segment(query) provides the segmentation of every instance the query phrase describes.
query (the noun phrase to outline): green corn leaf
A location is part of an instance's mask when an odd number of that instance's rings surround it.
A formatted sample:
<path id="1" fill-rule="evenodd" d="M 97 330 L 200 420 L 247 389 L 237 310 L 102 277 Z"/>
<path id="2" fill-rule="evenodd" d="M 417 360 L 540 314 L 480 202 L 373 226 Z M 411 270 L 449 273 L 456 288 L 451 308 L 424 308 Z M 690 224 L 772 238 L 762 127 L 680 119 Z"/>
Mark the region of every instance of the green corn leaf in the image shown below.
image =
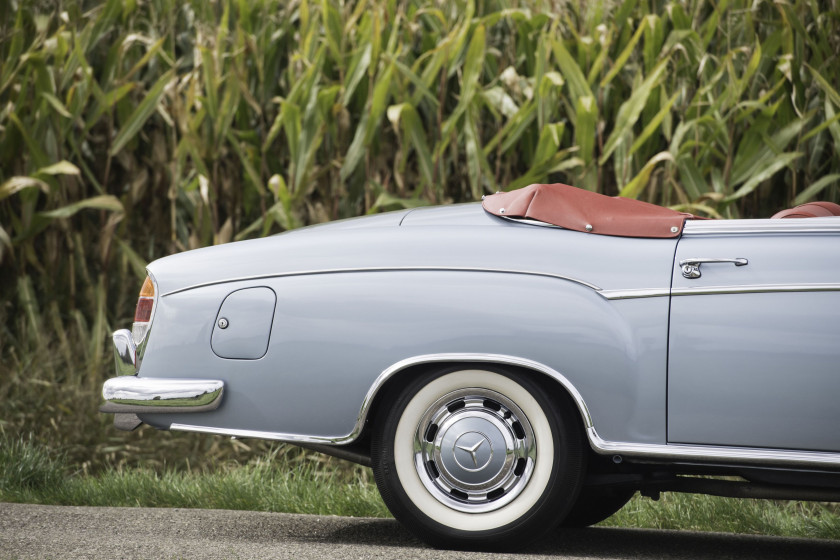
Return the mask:
<path id="1" fill-rule="evenodd" d="M 318 118 L 324 122 L 330 121 L 334 116 L 336 108 L 336 99 L 341 90 L 340 86 L 336 85 L 325 88 L 318 92 L 317 99 Z"/>
<path id="2" fill-rule="evenodd" d="M 724 199 L 725 202 L 731 202 L 750 194 L 758 185 L 789 165 L 804 154 L 798 152 L 788 152 L 772 156 L 765 167 L 750 177 L 736 192 Z"/>
<path id="3" fill-rule="evenodd" d="M 536 165 L 542 164 L 553 157 L 559 151 L 562 141 L 565 125 L 564 123 L 552 123 L 544 126 L 541 132 L 534 159 Z"/>
<path id="4" fill-rule="evenodd" d="M 802 130 L 813 114 L 795 120 L 760 145 L 752 149 L 746 146 L 738 145 L 738 154 L 733 163 L 730 185 L 735 186 L 752 179 L 766 170 L 767 166 L 778 162 L 777 157 Z M 750 141 L 746 137 L 741 143 Z"/>
<path id="5" fill-rule="evenodd" d="M 130 266 L 136 278 L 142 282 L 147 275 L 146 268 L 147 263 L 131 247 L 128 243 L 118 237 L 115 238 L 120 251 Z"/>
<path id="6" fill-rule="evenodd" d="M 803 204 L 818 196 L 824 189 L 830 185 L 840 181 L 840 174 L 829 174 L 821 178 L 802 191 L 794 200 L 794 204 L 797 205 Z"/>
<path id="7" fill-rule="evenodd" d="M 617 114 L 615 127 L 609 137 L 599 160 L 599 165 L 604 165 L 618 145 L 632 130 L 646 104 L 649 97 L 667 67 L 667 61 L 661 61 L 648 76 L 633 92 L 630 98 L 621 105 Z"/>
<path id="8" fill-rule="evenodd" d="M 127 74 L 121 77 L 122 80 L 129 80 L 144 67 L 146 67 L 149 62 L 154 56 L 160 52 L 166 38 L 163 37 L 152 43 L 140 60 L 138 60 Z M 121 46 L 121 51 L 125 51 L 129 44 L 133 39 L 134 35 L 126 38 Z M 162 58 L 166 60 L 168 57 L 165 52 L 162 52 Z M 174 65 L 171 60 L 167 60 L 170 67 Z"/>
<path id="9" fill-rule="evenodd" d="M 80 175 L 80 170 L 75 165 L 65 160 L 64 160 L 40 169 L 35 172 L 34 176 L 41 176 L 46 175 L 50 176 L 59 175 Z"/>
<path id="10" fill-rule="evenodd" d="M 66 118 L 72 118 L 73 116 L 67 109 L 62 102 L 50 93 L 46 92 L 41 92 L 41 96 L 45 98 L 51 106 L 55 109 L 57 113 Z"/>
<path id="11" fill-rule="evenodd" d="M 134 82 L 129 82 L 118 87 L 102 95 L 97 95 L 97 102 L 95 108 L 86 121 L 84 130 L 89 131 L 98 122 L 102 115 L 109 111 L 123 98 L 137 86 Z"/>
<path id="12" fill-rule="evenodd" d="M 365 146 L 368 146 L 379 129 L 380 122 L 387 109 L 392 79 L 394 72 L 394 64 L 389 64 L 385 70 L 377 80 L 371 101 L 370 118 L 367 123 L 364 136 L 365 140 Z"/>
<path id="13" fill-rule="evenodd" d="M 369 115 L 365 113 L 358 125 L 353 139 L 344 157 L 344 160 L 340 172 L 340 177 L 342 181 L 346 181 L 356 168 L 364 155 L 365 149 L 365 135 L 369 120 Z"/>
<path id="14" fill-rule="evenodd" d="M 387 109 L 387 116 L 394 128 L 403 132 L 403 136 L 414 149 L 418 158 L 421 174 L 425 183 L 431 186 L 433 181 L 433 166 L 431 156 L 426 139 L 426 133 L 419 115 L 414 107 L 407 103 L 392 106 Z"/>
<path id="15" fill-rule="evenodd" d="M 684 155 L 679 157 L 676 161 L 680 182 L 687 194 L 690 200 L 695 201 L 708 191 L 708 185 L 704 180 L 692 156 L 688 155 Z"/>
<path id="16" fill-rule="evenodd" d="M 39 213 L 40 216 L 54 219 L 71 217 L 81 210 L 86 209 L 93 209 L 110 211 L 115 212 L 124 212 L 123 206 L 119 199 L 112 195 L 101 195 L 90 198 L 53 210 Z"/>
<path id="17" fill-rule="evenodd" d="M 328 0 L 322 0 L 321 7 L 321 16 L 325 25 L 325 37 L 333 58 L 343 68 L 342 44 L 343 32 L 343 26 L 341 22 L 341 16 L 333 3 Z"/>
<path id="18" fill-rule="evenodd" d="M 246 150 L 242 148 L 239 141 L 230 131 L 227 135 L 227 145 L 233 148 L 239 159 L 239 162 L 244 170 L 251 184 L 256 190 L 259 195 L 265 195 L 266 191 L 262 181 L 260 175 L 254 167 Z"/>
<path id="19" fill-rule="evenodd" d="M 468 174 L 473 200 L 479 199 L 483 190 L 481 183 L 481 175 L 482 165 L 479 159 L 479 152 L 478 135 L 475 129 L 472 119 L 468 116 L 465 120 L 464 132 Z M 481 157 L 484 157 L 482 152 Z"/>
<path id="20" fill-rule="evenodd" d="M 39 143 L 35 139 L 31 133 L 37 133 L 37 131 L 32 131 L 21 122 L 18 116 L 15 112 L 8 113 L 8 119 L 13 123 L 23 139 L 30 157 L 35 165 L 41 167 L 48 165 L 51 159 L 43 150 Z"/>
<path id="21" fill-rule="evenodd" d="M 800 141 L 805 142 L 816 136 L 825 130 L 833 127 L 837 127 L 840 120 L 840 113 L 834 114 L 831 108 L 830 101 L 826 98 L 826 113 L 827 119 L 814 128 L 812 128 L 805 134 L 801 137 Z"/>
<path id="22" fill-rule="evenodd" d="M 649 72 L 653 70 L 660 57 L 667 54 L 669 50 L 666 45 L 663 49 L 664 35 L 664 25 L 662 19 L 656 14 L 649 14 L 644 18 L 647 23 L 644 30 L 644 34 L 645 38 L 643 48 L 644 69 Z M 681 31 L 673 31 L 671 34 L 672 37 Z"/>
<path id="23" fill-rule="evenodd" d="M 415 93 L 412 97 L 411 105 L 416 105 L 420 100 L 419 96 L 436 106 L 440 103 L 437 98 L 418 75 L 403 63 L 389 55 L 383 55 L 383 59 L 388 61 L 389 63 L 393 63 L 395 67 L 403 77 L 407 78 L 416 88 Z"/>
<path id="24" fill-rule="evenodd" d="M 474 31 L 468 47 L 464 63 L 463 72 L 462 95 L 461 103 L 470 104 L 476 88 L 484 65 L 485 45 L 485 27 L 479 24 Z"/>
<path id="25" fill-rule="evenodd" d="M 665 161 L 673 161 L 673 158 L 669 152 L 663 151 L 653 156 L 645 165 L 634 178 L 629 181 L 619 192 L 619 196 L 635 199 L 638 197 L 647 185 L 651 174 L 658 163 Z"/>
<path id="26" fill-rule="evenodd" d="M 809 70 L 816 83 L 824 93 L 828 99 L 830 99 L 835 106 L 836 107 L 840 108 L 840 95 L 827 79 L 821 75 L 818 71 L 806 63 L 805 65 Z"/>
<path id="27" fill-rule="evenodd" d="M 725 13 L 728 8 L 729 0 L 721 0 L 713 5 L 714 9 L 707 17 L 700 29 L 703 47 L 705 49 L 719 30 L 719 24 L 721 15 Z"/>
<path id="28" fill-rule="evenodd" d="M 0 201 L 26 189 L 36 188 L 45 193 L 49 193 L 50 189 L 47 183 L 34 177 L 24 176 L 14 176 L 0 184 Z"/>
<path id="29" fill-rule="evenodd" d="M 574 131 L 576 144 L 579 148 L 578 154 L 587 166 L 593 163 L 596 143 L 596 133 L 598 117 L 598 109 L 596 101 L 591 95 L 578 98 L 576 109 L 577 119 Z"/>
<path id="30" fill-rule="evenodd" d="M 122 125 L 109 151 L 110 156 L 118 154 L 140 131 L 146 122 L 158 108 L 160 99 L 165 88 L 173 78 L 174 72 L 170 70 L 165 73 L 157 80 L 143 100 L 129 117 L 127 121 Z"/>
<path id="31" fill-rule="evenodd" d="M 289 158 L 292 162 L 296 162 L 299 158 L 300 150 L 300 141 L 302 125 L 300 108 L 295 104 L 291 102 L 284 102 L 281 107 L 280 113 L 278 116 L 282 122 L 289 152 Z"/>
<path id="32" fill-rule="evenodd" d="M 653 118 L 648 122 L 643 131 L 636 139 L 630 149 L 629 155 L 632 155 L 656 132 L 660 129 L 660 126 L 679 96 L 681 92 L 677 91 L 672 96 Z"/>
<path id="33" fill-rule="evenodd" d="M 840 124 L 835 119 L 835 113 L 831 103 L 826 99 L 824 103 L 825 112 L 828 119 L 828 129 L 833 141 L 835 153 L 840 158 Z"/>
<path id="34" fill-rule="evenodd" d="M 565 47 L 561 38 L 552 38 L 550 42 L 555 59 L 565 80 L 569 87 L 571 102 L 575 104 L 578 98 L 587 96 L 594 97 L 585 76 L 580 67 Z"/>
<path id="35" fill-rule="evenodd" d="M 529 128 L 537 116 L 536 102 L 532 100 L 525 103 L 505 124 L 484 147 L 485 156 L 489 155 L 499 144 L 504 138 L 504 142 L 500 148 L 501 153 L 505 153 L 519 142 L 522 136 Z"/>
<path id="36" fill-rule="evenodd" d="M 629 23 L 628 22 L 630 15 L 634 10 L 639 0 L 624 0 L 619 8 L 615 13 L 615 23 L 620 29 Z"/>
<path id="37" fill-rule="evenodd" d="M 351 98 L 362 78 L 366 76 L 371 60 L 372 47 L 369 42 L 352 60 L 349 69 L 349 75 L 342 99 L 342 105 L 348 106 Z"/>
<path id="38" fill-rule="evenodd" d="M 11 238 L 7 232 L 0 223 L 0 263 L 2 263 L 4 256 L 7 251 L 10 252 L 14 250 L 13 244 Z"/>
<path id="39" fill-rule="evenodd" d="M 218 110 L 218 94 L 219 86 L 216 65 L 212 52 L 206 48 L 200 48 L 202 75 L 204 79 L 204 91 L 205 99 L 204 103 L 211 118 L 215 120 Z"/>
<path id="40" fill-rule="evenodd" d="M 599 85 L 603 88 L 612 81 L 613 78 L 620 72 L 635 49 L 647 26 L 648 19 L 644 18 L 635 33 L 615 61 L 612 67 L 605 77 L 601 81 Z"/>
<path id="41" fill-rule="evenodd" d="M 430 204 L 427 200 L 411 198 L 400 198 L 386 192 L 382 192 L 378 196 L 368 213 L 371 214 L 383 210 L 391 210 L 416 208 L 426 206 Z"/>

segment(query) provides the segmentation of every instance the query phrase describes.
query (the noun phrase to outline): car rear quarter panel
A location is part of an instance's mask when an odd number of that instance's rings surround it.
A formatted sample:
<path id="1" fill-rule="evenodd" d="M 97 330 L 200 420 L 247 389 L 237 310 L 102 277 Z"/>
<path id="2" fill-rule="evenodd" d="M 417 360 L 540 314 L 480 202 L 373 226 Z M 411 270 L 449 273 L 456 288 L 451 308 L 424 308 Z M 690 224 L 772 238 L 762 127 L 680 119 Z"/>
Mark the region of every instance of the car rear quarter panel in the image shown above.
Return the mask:
<path id="1" fill-rule="evenodd" d="M 240 262 L 236 271 L 216 259 L 219 273 L 205 273 L 195 287 L 167 283 L 163 278 L 176 261 L 150 269 L 164 286 L 140 376 L 213 378 L 225 381 L 225 399 L 217 411 L 197 414 L 143 415 L 143 421 L 162 428 L 178 423 L 234 430 L 251 430 L 321 438 L 342 438 L 353 431 L 366 395 L 380 374 L 398 362 L 427 354 L 483 354 L 504 355 L 536 361 L 561 373 L 583 397 L 599 436 L 606 440 L 665 444 L 666 357 L 668 297 L 607 300 L 604 290 L 663 288 L 667 292 L 676 241 L 609 238 L 556 229 L 512 224 L 493 218 L 487 225 L 345 229 L 338 234 L 326 228 L 275 238 L 270 243 L 230 245 L 225 250 Z M 220 304 L 233 291 L 252 286 L 267 286 L 278 296 L 267 353 L 257 360 L 222 359 L 211 352 L 210 341 Z"/>

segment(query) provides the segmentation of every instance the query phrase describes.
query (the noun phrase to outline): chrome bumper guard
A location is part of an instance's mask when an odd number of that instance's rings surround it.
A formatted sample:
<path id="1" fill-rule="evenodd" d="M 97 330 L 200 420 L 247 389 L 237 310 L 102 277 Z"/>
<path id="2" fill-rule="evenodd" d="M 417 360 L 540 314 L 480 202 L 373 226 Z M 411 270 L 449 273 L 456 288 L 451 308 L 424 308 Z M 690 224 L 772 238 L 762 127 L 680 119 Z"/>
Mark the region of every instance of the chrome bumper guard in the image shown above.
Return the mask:
<path id="1" fill-rule="evenodd" d="M 129 376 L 108 379 L 103 386 L 103 398 L 107 402 L 100 408 L 100 412 L 111 413 L 165 413 L 202 412 L 214 410 L 220 405 L 224 386 L 224 382 L 217 380 L 155 378 L 141 378 Z"/>
<path id="2" fill-rule="evenodd" d="M 136 348 L 131 331 L 125 329 L 121 329 L 113 332 L 112 339 L 114 347 L 115 368 L 118 376 L 136 375 Z"/>
<path id="3" fill-rule="evenodd" d="M 115 367 L 118 377 L 108 379 L 104 384 L 102 393 L 105 403 L 100 408 L 100 412 L 117 414 L 115 421 L 118 425 L 120 420 L 129 421 L 125 414 L 203 412 L 214 410 L 220 406 L 225 382 L 218 380 L 155 378 L 136 378 L 136 348 L 131 332 L 123 328 L 113 333 Z"/>

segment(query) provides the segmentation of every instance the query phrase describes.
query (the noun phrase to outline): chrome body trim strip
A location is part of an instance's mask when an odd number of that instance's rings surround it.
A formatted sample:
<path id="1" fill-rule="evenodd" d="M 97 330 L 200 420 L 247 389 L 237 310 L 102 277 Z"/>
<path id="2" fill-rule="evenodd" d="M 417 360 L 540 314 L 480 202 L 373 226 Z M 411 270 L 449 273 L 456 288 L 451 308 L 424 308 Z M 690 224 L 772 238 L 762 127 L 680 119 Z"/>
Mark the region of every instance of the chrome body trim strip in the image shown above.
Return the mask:
<path id="1" fill-rule="evenodd" d="M 593 426 L 586 431 L 594 452 L 604 455 L 618 455 L 652 461 L 682 461 L 700 463 L 741 463 L 753 465 L 764 465 L 806 467 L 840 467 L 840 453 L 828 452 L 712 446 L 679 444 L 646 444 L 605 441 L 598 436 Z"/>
<path id="2" fill-rule="evenodd" d="M 666 297 L 670 295 L 670 290 L 667 288 L 649 288 L 645 289 L 611 290 L 602 290 L 597 293 L 607 300 L 614 300 L 633 299 L 657 297 Z"/>
<path id="3" fill-rule="evenodd" d="M 764 234 L 771 233 L 798 234 L 821 233 L 840 233 L 840 217 L 821 217 L 819 218 L 777 219 L 708 220 L 686 220 L 682 235 L 687 236 L 731 234 Z"/>
<path id="4" fill-rule="evenodd" d="M 592 428 L 591 415 L 581 395 L 571 383 L 559 372 L 539 362 L 513 356 L 476 353 L 478 354 L 433 354 L 417 356 L 397 362 L 380 373 L 369 389 L 362 403 L 354 428 L 349 434 L 341 436 L 307 436 L 307 435 L 196 426 L 175 423 L 170 426 L 170 430 L 194 431 L 214 434 L 286 441 L 293 443 L 297 442 L 342 445 L 351 443 L 361 434 L 375 397 L 386 381 L 399 372 L 412 366 L 434 363 L 465 362 L 474 362 L 517 366 L 547 374 L 561 384 L 568 392 L 576 403 L 586 428 Z"/>
<path id="5" fill-rule="evenodd" d="M 100 412 L 113 413 L 147 413 L 202 412 L 216 409 L 220 404 L 225 382 L 218 380 L 151 378 L 140 378 L 133 376 L 123 376 L 109 379 L 104 383 L 102 393 L 105 404 L 100 408 Z"/>
<path id="6" fill-rule="evenodd" d="M 321 444 L 340 445 L 352 442 L 345 438 L 337 438 L 291 434 L 278 432 L 208 427 L 209 426 L 199 426 L 176 423 L 172 423 L 169 427 L 170 430 L 193 432 L 227 436 L 238 438 L 251 438 L 282 441 L 292 443 L 302 443 Z"/>
<path id="7" fill-rule="evenodd" d="M 676 288 L 670 294 L 674 296 L 707 295 L 718 294 L 731 294 L 785 292 L 823 292 L 840 291 L 840 283 L 815 283 L 813 284 L 783 284 L 749 285 L 716 286 L 700 287 Z"/>
<path id="8" fill-rule="evenodd" d="M 514 274 L 543 277 L 567 281 L 589 288 L 606 300 L 616 300 L 687 295 L 730 293 L 794 292 L 833 291 L 840 290 L 840 284 L 757 285 L 679 288 L 672 291 L 667 288 L 650 288 L 605 290 L 593 284 L 571 277 L 543 272 L 506 269 L 462 267 L 377 267 L 375 268 L 330 269 L 292 272 L 230 279 L 200 284 L 167 292 L 164 297 L 197 288 L 232 282 L 308 275 L 363 272 L 435 271 L 480 272 Z"/>
<path id="9" fill-rule="evenodd" d="M 131 331 L 127 329 L 121 329 L 116 331 L 112 335 L 113 349 L 115 364 L 115 368 L 117 376 L 132 376 L 136 375 L 136 348 Z"/>
<path id="10" fill-rule="evenodd" d="M 782 293 L 799 292 L 823 292 L 840 291 L 840 283 L 814 283 L 810 284 L 779 284 L 718 286 L 675 288 L 671 291 L 667 288 L 634 289 L 626 290 L 602 290 L 597 293 L 608 300 L 615 300 L 675 296 L 726 294 L 764 293 L 778 292 Z"/>
<path id="11" fill-rule="evenodd" d="M 453 272 L 477 272 L 513 274 L 544 277 L 568 281 L 591 289 L 599 293 L 602 291 L 600 287 L 577 278 L 546 272 L 496 268 L 436 266 L 396 266 L 394 267 L 369 267 L 347 268 L 321 269 L 294 271 L 262 275 L 237 277 L 197 284 L 170 291 L 161 296 L 165 297 L 198 288 L 234 282 L 313 275 L 351 273 L 380 272 L 398 272 L 411 271 L 426 272 L 430 271 Z"/>

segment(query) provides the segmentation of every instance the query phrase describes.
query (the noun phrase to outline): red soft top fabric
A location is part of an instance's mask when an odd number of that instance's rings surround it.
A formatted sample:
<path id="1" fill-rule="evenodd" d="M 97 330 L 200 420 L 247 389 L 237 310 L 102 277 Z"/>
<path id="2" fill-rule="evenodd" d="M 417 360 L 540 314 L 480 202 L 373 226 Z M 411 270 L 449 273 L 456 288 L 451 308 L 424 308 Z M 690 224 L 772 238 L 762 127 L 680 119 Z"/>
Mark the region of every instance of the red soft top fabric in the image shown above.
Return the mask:
<path id="1" fill-rule="evenodd" d="M 817 201 L 803 204 L 789 209 L 783 210 L 773 215 L 771 219 L 796 218 L 823 217 L 840 216 L 840 205 L 830 202 Z"/>
<path id="2" fill-rule="evenodd" d="M 483 202 L 484 209 L 494 215 L 513 218 L 529 218 L 573 230 L 604 235 L 652 238 L 671 238 L 679 236 L 682 231 L 685 220 L 696 216 L 648 203 L 621 197 L 611 197 L 562 184 L 534 184 L 517 190 L 485 196 Z"/>

